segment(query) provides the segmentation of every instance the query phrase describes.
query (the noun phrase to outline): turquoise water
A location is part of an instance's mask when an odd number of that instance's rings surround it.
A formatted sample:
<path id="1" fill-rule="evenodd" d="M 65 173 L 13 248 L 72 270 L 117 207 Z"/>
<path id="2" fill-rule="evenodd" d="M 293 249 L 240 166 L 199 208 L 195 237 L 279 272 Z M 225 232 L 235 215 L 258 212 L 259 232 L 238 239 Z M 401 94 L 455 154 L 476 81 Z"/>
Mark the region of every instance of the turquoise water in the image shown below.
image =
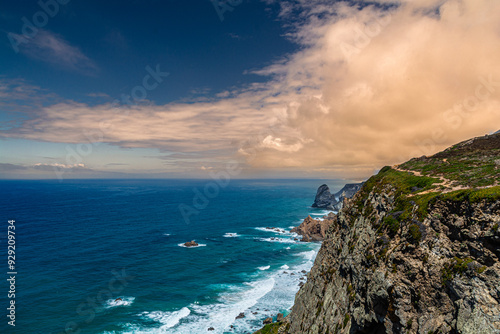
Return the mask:
<path id="1" fill-rule="evenodd" d="M 260 327 L 264 318 L 288 310 L 292 305 L 303 270 L 309 270 L 320 244 L 296 242 L 289 230 L 309 214 L 318 217 L 327 212 L 310 208 L 318 186 L 325 182 L 334 190 L 340 189 L 344 182 L 317 180 L 233 180 L 225 187 L 209 193 L 210 199 L 193 203 L 197 191 L 203 193 L 208 180 L 86 180 L 82 181 L 0 181 L 1 247 L 7 253 L 7 220 L 16 219 L 16 327 L 8 326 L 4 314 L 0 327 L 2 333 L 203 333 L 213 326 L 213 333 L 246 333 Z M 1 280 L 1 302 L 4 310 L 9 305 L 7 280 Z M 185 220 L 179 208 L 181 204 L 192 209 L 189 221 Z M 201 246 L 194 248 L 181 247 L 183 243 L 194 239 Z M 266 227 L 279 227 L 281 232 L 269 231 Z M 234 319 L 243 311 L 245 318 Z M 3 266 L 7 272 L 6 255 Z"/>

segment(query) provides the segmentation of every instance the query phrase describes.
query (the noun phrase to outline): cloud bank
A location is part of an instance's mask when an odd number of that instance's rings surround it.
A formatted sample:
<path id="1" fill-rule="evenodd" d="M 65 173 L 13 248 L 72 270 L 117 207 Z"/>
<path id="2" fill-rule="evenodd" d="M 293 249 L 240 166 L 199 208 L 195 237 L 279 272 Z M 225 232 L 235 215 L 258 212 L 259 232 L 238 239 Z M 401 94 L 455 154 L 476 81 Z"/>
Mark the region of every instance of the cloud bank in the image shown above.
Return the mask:
<path id="1" fill-rule="evenodd" d="M 269 77 L 269 81 L 219 95 L 216 99 L 204 102 L 183 103 L 115 108 L 108 104 L 92 106 L 74 102 L 61 103 L 40 109 L 36 118 L 25 122 L 21 127 L 3 136 L 55 142 L 80 143 L 88 141 L 103 141 L 125 147 L 152 147 L 180 153 L 197 152 L 198 156 L 209 155 L 213 161 L 227 158 L 234 154 L 244 159 L 250 167 L 256 169 L 308 170 L 336 177 L 365 177 L 381 166 L 401 162 L 415 156 L 434 153 L 460 140 L 498 130 L 500 112 L 500 67 L 496 64 L 500 58 L 500 2 L 493 0 L 471 0 L 379 1 L 355 4 L 300 0 L 282 3 L 280 18 L 292 27 L 288 36 L 301 46 L 299 51 L 266 68 L 253 72 Z"/>

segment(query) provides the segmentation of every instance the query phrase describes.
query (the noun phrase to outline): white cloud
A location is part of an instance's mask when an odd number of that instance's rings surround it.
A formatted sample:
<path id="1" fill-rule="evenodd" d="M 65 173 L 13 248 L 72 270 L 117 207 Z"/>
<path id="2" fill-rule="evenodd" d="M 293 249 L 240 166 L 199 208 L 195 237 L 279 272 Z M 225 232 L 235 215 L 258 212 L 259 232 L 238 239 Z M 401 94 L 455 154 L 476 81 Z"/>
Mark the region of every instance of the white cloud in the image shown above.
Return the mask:
<path id="1" fill-rule="evenodd" d="M 289 37 L 301 45 L 297 52 L 255 73 L 271 77 L 267 83 L 256 83 L 245 89 L 219 93 L 218 99 L 205 102 L 175 103 L 160 106 L 150 105 L 117 110 L 106 104 L 95 106 L 71 102 L 62 103 L 41 109 L 35 119 L 25 122 L 22 127 L 3 135 L 44 141 L 76 143 L 86 142 L 91 136 L 122 147 L 151 147 L 177 152 L 197 152 L 198 169 L 209 164 L 204 159 L 228 159 L 232 153 L 239 152 L 255 170 L 295 168 L 305 170 L 331 171 L 333 176 L 369 175 L 382 165 L 400 162 L 413 156 L 433 153 L 463 139 L 497 130 L 498 125 L 491 121 L 497 119 L 500 108 L 500 69 L 497 65 L 500 54 L 500 2 L 493 0 L 402 1 L 398 3 L 382 0 L 367 6 L 351 5 L 343 2 L 297 0 L 283 3 L 281 18 L 290 23 L 290 14 L 295 17 Z M 469 110 L 463 105 L 473 103 L 475 108 Z M 477 90 L 486 98 L 477 99 Z M 452 109 L 457 103 L 463 107 Z"/>
<path id="2" fill-rule="evenodd" d="M 21 41 L 19 48 L 20 52 L 31 58 L 45 62 L 57 67 L 81 73 L 87 75 L 96 75 L 98 68 L 95 63 L 90 59 L 77 47 L 72 45 L 57 34 L 41 29 L 34 37 L 30 38 L 18 34 L 12 33 L 15 39 Z"/>

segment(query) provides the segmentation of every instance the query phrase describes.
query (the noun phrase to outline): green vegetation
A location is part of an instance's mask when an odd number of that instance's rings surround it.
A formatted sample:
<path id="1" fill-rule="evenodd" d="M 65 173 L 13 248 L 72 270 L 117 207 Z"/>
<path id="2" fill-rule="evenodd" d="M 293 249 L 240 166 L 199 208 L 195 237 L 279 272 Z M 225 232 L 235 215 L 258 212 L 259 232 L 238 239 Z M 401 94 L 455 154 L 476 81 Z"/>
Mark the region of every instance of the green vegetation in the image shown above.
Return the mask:
<path id="1" fill-rule="evenodd" d="M 390 235 L 395 235 L 399 230 L 400 226 L 399 222 L 392 216 L 390 215 L 383 218 L 383 227 L 387 228 L 389 232 Z"/>
<path id="2" fill-rule="evenodd" d="M 454 276 L 458 275 L 462 276 L 468 268 L 469 263 L 473 262 L 473 259 L 469 258 L 462 259 L 457 257 L 453 257 L 455 258 L 443 266 L 442 273 L 442 284 L 445 285 L 454 278 Z"/>
<path id="3" fill-rule="evenodd" d="M 263 328 L 253 334 L 277 334 L 281 326 L 286 326 L 287 331 L 289 328 L 289 324 L 277 323 L 271 323 L 273 324 L 268 324 L 263 327 Z"/>
<path id="4" fill-rule="evenodd" d="M 418 244 L 420 241 L 422 237 L 422 232 L 421 234 L 420 227 L 416 224 L 412 224 L 409 228 L 409 232 L 414 242 Z"/>
<path id="5" fill-rule="evenodd" d="M 350 319 L 350 315 L 348 314 L 346 314 L 344 318 L 343 324 L 343 328 L 345 328 L 347 325 Z"/>
<path id="6" fill-rule="evenodd" d="M 362 202 L 371 191 L 376 190 L 382 192 L 386 187 L 391 186 L 395 189 L 395 207 L 391 215 L 384 218 L 382 224 L 392 235 L 399 230 L 399 224 L 414 219 L 422 221 L 428 216 L 429 207 L 438 200 L 455 202 L 460 201 L 475 203 L 482 201 L 500 201 L 500 187 L 498 183 L 500 179 L 500 135 L 483 137 L 458 144 L 449 149 L 430 157 L 415 158 L 399 166 L 403 171 L 395 170 L 388 166 L 381 169 L 379 173 L 368 180 L 361 191 L 357 201 Z M 465 186 L 467 189 L 443 193 L 443 189 L 449 189 L 453 186 Z M 444 218 L 438 213 L 434 213 L 433 218 L 438 219 Z M 413 173 L 418 172 L 422 175 L 417 175 Z M 489 187 L 479 189 L 479 187 Z"/>
<path id="7" fill-rule="evenodd" d="M 417 193 L 422 191 L 431 189 L 435 183 L 443 182 L 436 178 L 421 176 L 416 176 L 409 172 L 405 172 L 397 171 L 386 165 L 377 175 L 371 177 L 365 184 L 362 190 L 368 192 L 372 191 L 376 187 L 382 187 L 388 184 L 390 184 L 397 188 L 402 194 L 406 194 Z"/>
<path id="8" fill-rule="evenodd" d="M 382 227 L 388 230 L 388 233 L 393 236 L 399 231 L 401 222 L 410 218 L 414 205 L 418 205 L 417 215 L 422 219 L 427 215 L 427 209 L 429 201 L 438 193 L 431 193 L 418 195 L 420 192 L 430 190 L 435 188 L 435 184 L 442 181 L 438 179 L 429 177 L 416 176 L 409 172 L 396 171 L 390 167 L 386 166 L 379 173 L 368 180 L 360 191 L 359 202 L 368 195 L 368 193 L 374 190 L 381 190 L 387 186 L 391 186 L 396 189 L 395 198 L 395 206 L 393 213 L 398 213 L 397 220 L 393 214 L 384 217 L 382 223 Z"/>
<path id="9" fill-rule="evenodd" d="M 458 185 L 470 187 L 481 187 L 494 185 L 500 178 L 500 172 L 497 161 L 500 157 L 499 140 L 499 136 L 470 141 L 456 145 L 445 151 L 437 154 L 431 157 L 415 158 L 401 165 L 401 168 L 420 172 L 425 176 L 437 176 L 441 175 Z"/>
<path id="10" fill-rule="evenodd" d="M 499 227 L 498 223 L 497 223 L 493 225 L 492 229 L 496 232 L 497 232 Z"/>
<path id="11" fill-rule="evenodd" d="M 368 262 L 370 265 L 373 261 L 374 263 L 375 257 L 374 255 L 370 253 L 371 254 L 367 254 L 366 257 L 367 262 Z"/>
<path id="12" fill-rule="evenodd" d="M 471 203 L 475 203 L 485 200 L 491 202 L 500 200 L 500 186 L 497 186 L 484 189 L 470 189 L 460 190 L 444 194 L 439 197 L 441 200 L 448 201 L 453 201 L 457 202 L 462 201 L 468 201 Z"/>
<path id="13" fill-rule="evenodd" d="M 395 206 L 392 212 L 384 218 L 379 227 L 378 234 L 382 235 L 385 229 L 390 236 L 393 236 L 399 232 L 402 222 L 417 219 L 422 222 L 429 214 L 429 207 L 439 200 L 456 202 L 461 201 L 476 203 L 483 200 L 490 201 L 496 201 L 500 200 L 500 186 L 496 186 L 483 189 L 467 189 L 444 193 L 437 187 L 442 181 L 433 177 L 413 175 L 411 172 L 404 172 L 395 170 L 390 167 L 386 166 L 379 173 L 368 180 L 360 191 L 356 204 L 360 208 L 370 192 L 376 190 L 381 192 L 388 186 L 392 186 L 395 190 Z M 414 241 L 418 243 L 422 237 L 421 231 L 417 231 L 416 226 L 410 226 L 410 233 Z M 434 218 L 440 219 L 443 217 L 439 213 L 435 213 Z"/>
<path id="14" fill-rule="evenodd" d="M 349 296 L 349 301 L 352 303 L 355 299 L 356 293 L 353 288 L 351 284 L 349 284 L 347 288 L 347 293 Z"/>
<path id="15" fill-rule="evenodd" d="M 379 259 L 385 260 L 387 255 L 388 250 L 388 246 L 384 246 L 386 247 L 383 247 L 380 251 L 377 256 L 378 259 L 381 260 Z"/>

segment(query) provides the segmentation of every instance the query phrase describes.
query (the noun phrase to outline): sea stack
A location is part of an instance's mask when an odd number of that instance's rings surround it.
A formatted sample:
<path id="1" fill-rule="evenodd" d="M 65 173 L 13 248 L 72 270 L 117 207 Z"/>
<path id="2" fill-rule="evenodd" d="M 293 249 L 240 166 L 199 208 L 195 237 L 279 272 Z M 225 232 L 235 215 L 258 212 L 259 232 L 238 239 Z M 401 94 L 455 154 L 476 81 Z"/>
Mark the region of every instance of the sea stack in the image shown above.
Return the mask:
<path id="1" fill-rule="evenodd" d="M 330 193 L 330 189 L 329 188 L 325 183 L 318 188 L 316 196 L 313 205 L 312 203 L 312 207 L 325 209 L 334 210 L 334 205 L 337 204 L 337 200 L 336 200 L 334 195 Z"/>

